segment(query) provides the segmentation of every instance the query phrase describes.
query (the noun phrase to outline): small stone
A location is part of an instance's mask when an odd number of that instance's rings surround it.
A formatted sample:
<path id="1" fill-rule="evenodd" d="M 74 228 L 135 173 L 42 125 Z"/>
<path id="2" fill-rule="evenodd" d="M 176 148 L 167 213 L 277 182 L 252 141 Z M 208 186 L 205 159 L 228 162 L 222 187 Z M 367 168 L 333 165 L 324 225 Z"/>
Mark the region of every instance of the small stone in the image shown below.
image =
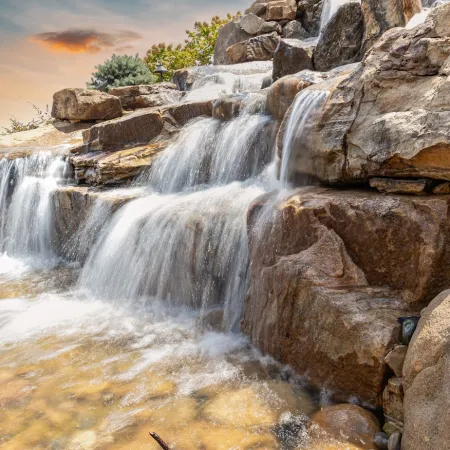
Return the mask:
<path id="1" fill-rule="evenodd" d="M 375 436 L 374 442 L 378 449 L 387 449 L 388 447 L 388 443 L 389 437 L 386 433 L 382 432 L 378 432 Z"/>
<path id="2" fill-rule="evenodd" d="M 104 394 L 103 395 L 103 402 L 105 406 L 111 405 L 114 401 L 114 393 L 106 393 Z"/>
<path id="3" fill-rule="evenodd" d="M 261 27 L 260 32 L 261 34 L 265 34 L 269 33 L 276 32 L 279 34 L 283 33 L 282 32 L 282 28 L 280 24 L 278 22 L 274 21 L 269 21 L 271 22 L 264 22 L 262 26 Z"/>
<path id="4" fill-rule="evenodd" d="M 388 384 L 383 392 L 383 407 L 385 415 L 400 422 L 404 422 L 404 397 L 403 392 L 402 383 L 400 378 L 391 378 L 388 383 Z"/>
<path id="5" fill-rule="evenodd" d="M 445 182 L 438 185 L 433 189 L 433 193 L 435 194 L 442 195 L 450 194 L 450 182 Z"/>
<path id="6" fill-rule="evenodd" d="M 261 28 L 265 22 L 261 18 L 254 14 L 248 14 L 244 16 L 243 16 L 240 21 L 240 25 L 241 29 L 245 31 L 248 35 L 254 36 L 260 33 Z"/>
<path id="7" fill-rule="evenodd" d="M 358 406 L 349 404 L 342 404 L 325 408 L 312 416 L 311 421 L 319 426 L 319 429 L 339 441 L 344 441 L 357 446 L 362 449 L 372 449 L 375 436 L 380 430 L 378 422 L 374 415 L 368 411 Z"/>
<path id="8" fill-rule="evenodd" d="M 386 363 L 393 371 L 397 377 L 402 377 L 402 372 L 404 363 L 406 356 L 407 350 L 407 346 L 403 345 L 398 345 L 390 352 L 388 354 L 384 359 Z"/>
<path id="9" fill-rule="evenodd" d="M 371 187 L 376 189 L 380 192 L 384 194 L 398 194 L 421 195 L 425 195 L 430 186 L 431 181 L 426 179 L 419 179 L 415 180 L 405 179 L 379 178 L 372 178 L 369 182 Z"/>
<path id="10" fill-rule="evenodd" d="M 383 427 L 383 430 L 386 434 L 390 436 L 393 433 L 397 431 L 399 431 L 399 426 L 394 423 L 391 421 L 386 421 Z"/>
<path id="11" fill-rule="evenodd" d="M 397 432 L 392 433 L 390 437 L 389 436 L 388 446 L 388 450 L 401 450 L 401 441 L 402 435 L 399 431 L 395 431 Z"/>
<path id="12" fill-rule="evenodd" d="M 301 39 L 301 40 L 305 39 L 309 37 L 309 33 L 302 27 L 301 23 L 295 20 L 287 23 L 286 25 L 283 29 L 283 35 L 282 33 L 283 38 L 292 39 Z"/>

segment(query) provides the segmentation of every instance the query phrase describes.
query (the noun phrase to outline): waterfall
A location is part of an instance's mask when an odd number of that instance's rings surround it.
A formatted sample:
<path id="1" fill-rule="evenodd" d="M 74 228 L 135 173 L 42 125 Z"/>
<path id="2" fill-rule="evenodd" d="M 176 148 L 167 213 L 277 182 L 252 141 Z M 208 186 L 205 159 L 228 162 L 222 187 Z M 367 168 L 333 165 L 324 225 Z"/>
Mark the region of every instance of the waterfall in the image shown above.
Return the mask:
<path id="1" fill-rule="evenodd" d="M 263 192 L 269 163 L 272 159 L 275 135 L 270 126 L 270 118 L 262 114 L 251 114 L 255 109 L 255 99 L 250 99 L 240 116 L 228 123 L 209 118 L 194 120 L 184 128 L 170 146 L 155 161 L 149 171 L 139 178 L 139 184 L 145 184 L 150 191 L 148 195 L 128 203 L 118 211 L 93 248 L 80 276 L 79 287 L 98 298 L 107 298 L 120 303 L 126 301 L 153 302 L 164 301 L 168 306 L 198 309 L 203 313 L 218 306 L 224 309 L 223 326 L 231 330 L 238 326 L 247 285 L 248 250 L 247 245 L 246 214 L 249 204 Z"/>
<path id="2" fill-rule="evenodd" d="M 347 3 L 354 2 L 360 2 L 360 0 L 323 0 L 323 4 L 320 28 L 322 32 L 326 26 L 333 16 L 339 9 L 343 5 Z"/>
<path id="3" fill-rule="evenodd" d="M 291 179 L 296 166 L 300 166 L 296 162 L 305 155 L 310 155 L 314 153 L 314 148 L 320 141 L 320 134 L 317 130 L 317 118 L 323 105 L 330 92 L 308 89 L 300 92 L 295 99 L 286 127 L 284 135 L 283 143 L 280 179 L 282 186 L 287 187 Z"/>
<path id="4" fill-rule="evenodd" d="M 57 186 L 58 179 L 64 176 L 65 163 L 63 158 L 53 156 L 50 151 L 34 153 L 30 156 L 13 159 L 3 158 L 0 162 L 0 250 L 10 257 L 25 259 L 28 263 L 48 266 L 54 265 L 57 259 L 53 251 L 52 238 L 52 216 L 51 193 Z"/>

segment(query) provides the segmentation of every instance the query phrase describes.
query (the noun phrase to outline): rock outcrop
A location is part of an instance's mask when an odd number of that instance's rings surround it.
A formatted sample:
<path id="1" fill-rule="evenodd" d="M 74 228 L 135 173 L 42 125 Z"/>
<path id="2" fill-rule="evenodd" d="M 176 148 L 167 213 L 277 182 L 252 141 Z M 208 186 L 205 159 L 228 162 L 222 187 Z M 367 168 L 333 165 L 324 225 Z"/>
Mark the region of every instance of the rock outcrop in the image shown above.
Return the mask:
<path id="1" fill-rule="evenodd" d="M 277 80 L 284 76 L 294 74 L 304 70 L 312 70 L 313 68 L 312 57 L 316 42 L 313 40 L 309 40 L 303 41 L 295 39 L 281 39 L 277 47 L 273 56 L 273 80 Z"/>
<path id="2" fill-rule="evenodd" d="M 442 196 L 430 198 L 398 196 L 381 196 L 375 192 L 343 191 L 321 188 L 302 188 L 285 199 L 261 198 L 253 204 L 248 217 L 251 270 L 251 282 L 244 313 L 243 329 L 257 346 L 284 363 L 292 365 L 299 373 L 304 374 L 313 386 L 329 388 L 338 399 L 345 400 L 353 394 L 374 405 L 381 405 L 387 367 L 384 359 L 399 341 L 398 317 L 415 312 L 438 292 L 449 286 L 450 249 L 449 228 L 446 217 L 449 211 L 449 199 Z"/>
<path id="3" fill-rule="evenodd" d="M 449 417 L 448 406 L 450 402 L 450 291 L 446 291 L 438 295 L 422 313 L 421 318 L 408 350 L 403 370 L 405 383 L 405 400 L 404 405 L 405 423 L 402 450 L 430 450 L 447 448 L 450 441 Z"/>
<path id="4" fill-rule="evenodd" d="M 364 29 L 364 20 L 360 3 L 347 3 L 340 7 L 336 14 L 332 18 L 326 26 L 321 35 L 314 51 L 314 66 L 317 71 L 327 71 L 340 66 L 360 61 L 363 57 L 362 48 Z"/>
<path id="5" fill-rule="evenodd" d="M 313 87 L 330 93 L 317 120 L 317 125 L 322 141 L 311 153 L 302 155 L 301 163 L 295 167 L 298 172 L 329 183 L 346 182 L 366 182 L 373 177 L 450 179 L 450 130 L 447 125 L 450 120 L 450 78 L 440 73 L 450 55 L 450 3 L 436 9 L 430 14 L 426 23 L 410 30 L 396 28 L 386 32 L 365 59 L 363 65 L 345 78 L 331 83 L 318 84 Z M 281 129 L 284 134 L 289 117 L 289 112 Z M 296 154 L 295 147 L 290 153 Z M 280 145 L 284 142 L 280 135 Z"/>
<path id="6" fill-rule="evenodd" d="M 119 97 L 123 108 L 132 110 L 159 106 L 176 103 L 180 102 L 185 93 L 178 91 L 176 84 L 170 83 L 157 83 L 159 84 L 145 85 L 129 86 L 111 89 L 108 94 Z"/>
<path id="7" fill-rule="evenodd" d="M 53 96 L 53 105 L 51 114 L 53 118 L 64 120 L 79 121 L 86 121 L 107 120 L 117 118 L 122 115 L 122 107 L 120 101 L 117 97 L 95 90 L 90 90 L 75 88 L 68 88 L 57 92 Z"/>

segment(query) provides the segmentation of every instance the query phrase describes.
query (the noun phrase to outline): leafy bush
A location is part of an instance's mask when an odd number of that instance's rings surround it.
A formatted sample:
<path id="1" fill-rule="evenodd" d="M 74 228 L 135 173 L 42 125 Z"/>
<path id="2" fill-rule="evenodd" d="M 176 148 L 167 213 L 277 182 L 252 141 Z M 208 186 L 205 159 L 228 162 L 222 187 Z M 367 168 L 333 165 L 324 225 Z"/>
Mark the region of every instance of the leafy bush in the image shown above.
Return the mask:
<path id="1" fill-rule="evenodd" d="M 155 82 L 155 78 L 150 71 L 147 65 L 138 56 L 118 55 L 113 54 L 111 58 L 107 60 L 102 64 L 95 67 L 98 70 L 92 74 L 91 82 L 87 84 L 89 88 L 100 88 L 106 91 L 113 87 L 129 86 L 143 84 L 150 84 Z"/>
<path id="2" fill-rule="evenodd" d="M 203 22 L 196 22 L 193 31 L 186 30 L 187 37 L 184 45 L 180 44 L 176 46 L 163 43 L 157 45 L 153 45 L 144 59 L 152 73 L 160 62 L 169 70 L 164 76 L 164 80 L 169 81 L 172 77 L 173 72 L 179 69 L 197 65 L 207 65 L 211 63 L 219 30 L 222 26 L 241 15 L 239 12 L 234 16 L 228 14 L 226 18 L 222 19 L 217 16 L 212 18 L 211 23 Z"/>
<path id="3" fill-rule="evenodd" d="M 10 128 L 2 127 L 4 131 L 0 135 L 7 135 L 16 133 L 24 131 L 32 130 L 37 128 L 41 125 L 45 123 L 50 119 L 49 107 L 48 104 L 44 110 L 40 108 L 33 104 L 32 107 L 36 112 L 36 116 L 31 121 L 27 122 L 22 122 L 13 117 L 10 118 Z"/>

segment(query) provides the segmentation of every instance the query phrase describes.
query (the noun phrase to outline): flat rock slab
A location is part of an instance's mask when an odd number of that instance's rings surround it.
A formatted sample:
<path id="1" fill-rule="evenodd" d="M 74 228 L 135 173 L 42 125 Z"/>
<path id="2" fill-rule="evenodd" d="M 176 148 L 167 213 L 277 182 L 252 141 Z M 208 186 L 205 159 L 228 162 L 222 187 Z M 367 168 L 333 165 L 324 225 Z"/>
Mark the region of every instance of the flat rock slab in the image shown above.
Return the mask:
<path id="1" fill-rule="evenodd" d="M 150 109 L 138 111 L 115 120 L 108 121 L 98 124 L 83 132 L 83 136 L 84 144 L 88 146 L 90 151 L 117 150 L 129 145 L 143 144 L 147 144 L 161 133 L 164 125 L 163 119 L 159 111 Z"/>
<path id="2" fill-rule="evenodd" d="M 53 96 L 53 105 L 51 114 L 53 118 L 64 120 L 85 121 L 107 120 L 116 118 L 122 116 L 122 107 L 120 101 L 117 97 L 95 90 L 91 90 L 75 88 L 69 88 L 56 92 Z"/>
<path id="3" fill-rule="evenodd" d="M 374 178 L 370 179 L 370 186 L 378 190 L 379 192 L 389 194 L 397 194 L 420 195 L 425 195 L 432 189 L 432 181 L 428 179 L 418 179 L 418 180 L 382 178 Z"/>
<path id="4" fill-rule="evenodd" d="M 117 185 L 133 179 L 142 169 L 150 167 L 156 155 L 166 148 L 168 142 L 160 142 L 152 145 L 136 147 L 113 152 L 95 152 L 87 153 L 70 157 L 70 161 L 73 165 L 75 170 L 75 178 L 78 183 L 86 183 L 93 186 L 102 185 Z"/>
<path id="5" fill-rule="evenodd" d="M 208 117 L 212 117 L 213 101 L 208 99 L 207 101 L 191 102 L 181 103 L 173 106 L 169 106 L 167 110 L 172 117 L 181 125 L 183 126 L 191 120 L 195 118 L 203 116 Z"/>

